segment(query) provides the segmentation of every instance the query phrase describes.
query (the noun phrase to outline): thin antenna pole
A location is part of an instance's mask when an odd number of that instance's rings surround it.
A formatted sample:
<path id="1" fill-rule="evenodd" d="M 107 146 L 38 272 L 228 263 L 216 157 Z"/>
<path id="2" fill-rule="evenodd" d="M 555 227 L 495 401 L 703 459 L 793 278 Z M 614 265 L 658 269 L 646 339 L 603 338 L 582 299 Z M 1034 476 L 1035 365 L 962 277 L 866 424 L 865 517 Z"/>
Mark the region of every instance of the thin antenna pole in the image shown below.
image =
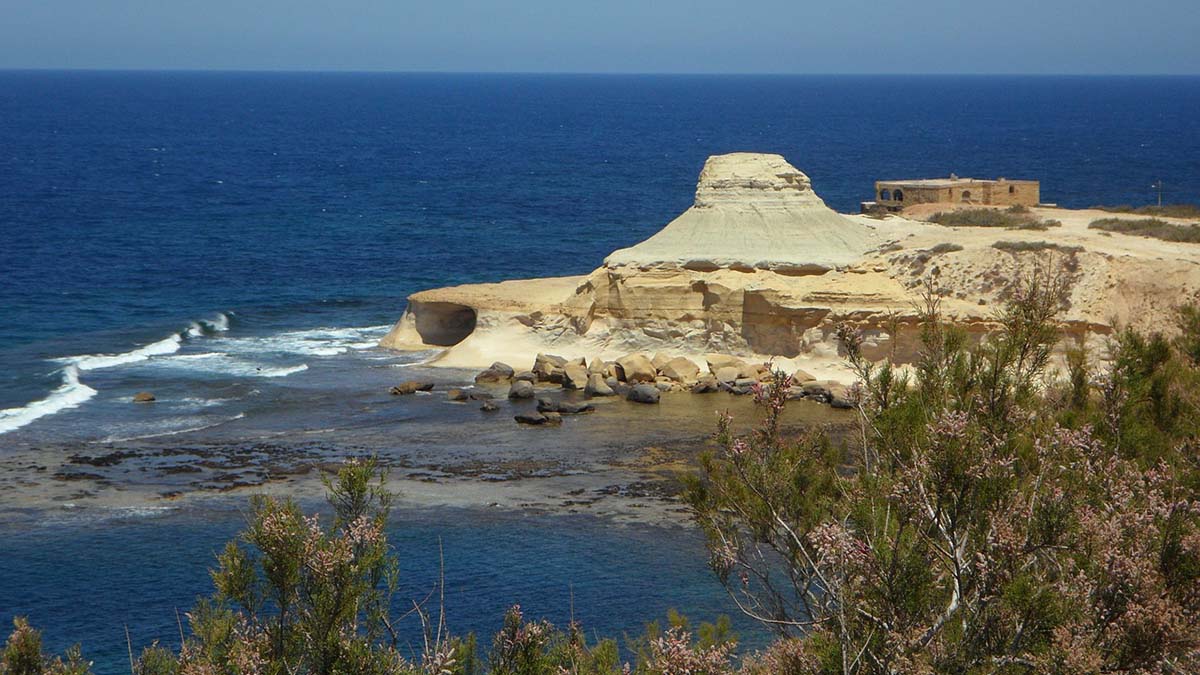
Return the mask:
<path id="1" fill-rule="evenodd" d="M 1162 206 L 1162 201 L 1163 183 L 1161 179 L 1160 179 L 1150 186 L 1157 190 L 1157 203 L 1159 208 L 1163 207 Z"/>

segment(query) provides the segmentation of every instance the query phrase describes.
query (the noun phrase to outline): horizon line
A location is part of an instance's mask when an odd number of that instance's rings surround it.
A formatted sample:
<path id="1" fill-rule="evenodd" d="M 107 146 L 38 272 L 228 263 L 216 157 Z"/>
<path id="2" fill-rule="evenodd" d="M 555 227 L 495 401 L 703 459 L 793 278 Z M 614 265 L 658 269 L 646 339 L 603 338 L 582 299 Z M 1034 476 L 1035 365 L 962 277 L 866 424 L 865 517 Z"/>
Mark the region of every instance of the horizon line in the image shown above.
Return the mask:
<path id="1" fill-rule="evenodd" d="M 439 70 L 280 68 L 218 68 L 196 67 L 165 68 L 151 67 L 100 67 L 0 66 L 0 72 L 188 73 L 301 74 L 386 74 L 409 75 L 471 75 L 492 76 L 515 75 L 564 76 L 641 76 L 712 77 L 1019 77 L 1134 77 L 1187 78 L 1200 77 L 1200 72 L 1191 73 L 1150 72 L 1104 73 L 1071 72 L 1051 73 L 1008 72 L 773 72 L 749 71 L 711 72 L 666 71 L 538 71 Z"/>

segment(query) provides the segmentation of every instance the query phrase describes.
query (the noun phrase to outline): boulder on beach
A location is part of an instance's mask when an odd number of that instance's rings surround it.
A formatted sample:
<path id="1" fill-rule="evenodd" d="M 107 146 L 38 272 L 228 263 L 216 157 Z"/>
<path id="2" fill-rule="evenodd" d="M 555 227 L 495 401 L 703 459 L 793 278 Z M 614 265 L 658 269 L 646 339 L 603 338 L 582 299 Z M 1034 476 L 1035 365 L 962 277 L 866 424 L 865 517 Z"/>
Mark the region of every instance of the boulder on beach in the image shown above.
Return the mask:
<path id="1" fill-rule="evenodd" d="M 649 404 L 657 404 L 660 400 L 661 393 L 655 385 L 651 384 L 638 384 L 630 389 L 626 397 L 627 401 Z"/>
<path id="2" fill-rule="evenodd" d="M 563 369 L 567 364 L 567 359 L 560 356 L 548 354 L 538 353 L 535 359 L 532 371 L 539 382 L 561 383 L 563 376 Z"/>
<path id="3" fill-rule="evenodd" d="M 700 369 L 693 361 L 685 357 L 676 357 L 663 364 L 659 369 L 660 373 L 665 377 L 673 381 L 683 383 L 694 382 L 699 375 Z"/>
<path id="4" fill-rule="evenodd" d="M 133 402 L 143 403 L 148 402 L 154 402 L 156 399 L 155 395 L 149 392 L 142 391 L 135 394 L 132 399 Z"/>
<path id="5" fill-rule="evenodd" d="M 657 371 L 661 371 L 662 369 L 671 359 L 669 355 L 662 352 L 656 352 L 651 358 L 651 363 Z"/>
<path id="6" fill-rule="evenodd" d="M 420 391 L 431 391 L 434 387 L 434 382 L 416 380 L 404 381 L 398 385 L 394 386 L 389 390 L 392 395 L 410 395 Z"/>
<path id="7" fill-rule="evenodd" d="M 726 383 L 732 383 L 738 379 L 740 374 L 739 368 L 732 366 L 723 366 L 715 371 L 716 378 L 719 382 Z"/>
<path id="8" fill-rule="evenodd" d="M 513 399 L 529 399 L 534 397 L 534 387 L 531 382 L 524 380 L 515 380 L 510 387 L 508 398 Z"/>
<path id="9" fill-rule="evenodd" d="M 701 376 L 691 388 L 691 392 L 697 394 L 716 393 L 719 389 L 719 384 L 717 378 L 711 374 L 706 374 Z"/>
<path id="10" fill-rule="evenodd" d="M 562 370 L 562 384 L 563 388 L 573 390 L 581 390 L 585 389 L 588 379 L 588 373 L 586 367 L 577 363 L 567 363 Z"/>
<path id="11" fill-rule="evenodd" d="M 494 362 L 491 366 L 478 374 L 475 378 L 475 383 L 495 383 L 506 382 L 512 379 L 515 374 L 514 368 L 502 362 Z"/>
<path id="12" fill-rule="evenodd" d="M 640 354 L 629 354 L 617 360 L 618 378 L 628 383 L 651 382 L 655 379 L 657 372 L 651 360 Z"/>
<path id="13" fill-rule="evenodd" d="M 608 385 L 603 377 L 601 373 L 590 373 L 584 390 L 586 395 L 603 397 L 612 396 L 615 394 L 611 386 Z"/>
<path id="14" fill-rule="evenodd" d="M 471 398 L 469 393 L 464 390 L 455 388 L 447 390 L 446 395 L 447 400 L 459 402 L 468 400 Z"/>
<path id="15" fill-rule="evenodd" d="M 480 410 L 486 412 L 491 412 L 498 411 L 500 407 L 494 402 L 490 400 L 486 400 L 481 403 Z"/>
<path id="16" fill-rule="evenodd" d="M 725 354 L 713 353 L 704 355 L 709 371 L 715 375 L 720 368 L 731 367 L 738 369 L 744 364 L 743 360 L 737 357 Z"/>
<path id="17" fill-rule="evenodd" d="M 528 413 L 515 415 L 514 419 L 517 423 L 527 425 L 538 426 L 561 423 L 561 417 L 556 413 Z"/>

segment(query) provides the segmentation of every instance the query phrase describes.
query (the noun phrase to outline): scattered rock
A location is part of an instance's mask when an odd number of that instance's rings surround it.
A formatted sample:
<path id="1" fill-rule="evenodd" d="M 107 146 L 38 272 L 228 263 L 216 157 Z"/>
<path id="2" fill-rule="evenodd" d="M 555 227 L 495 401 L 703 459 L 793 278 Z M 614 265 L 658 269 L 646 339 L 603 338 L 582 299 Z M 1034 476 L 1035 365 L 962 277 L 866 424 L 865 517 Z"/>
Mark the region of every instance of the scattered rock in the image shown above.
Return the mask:
<path id="1" fill-rule="evenodd" d="M 772 375 L 772 371 L 767 365 L 759 363 L 755 364 L 746 363 L 739 367 L 739 379 L 751 379 L 757 381 L 763 381 L 771 379 Z"/>
<path id="2" fill-rule="evenodd" d="M 515 380 L 511 386 L 508 394 L 508 398 L 513 399 L 529 399 L 534 397 L 534 388 L 532 383 L 526 380 Z"/>
<path id="3" fill-rule="evenodd" d="M 617 374 L 618 378 L 628 383 L 653 382 L 657 374 L 651 360 L 640 354 L 631 354 L 617 360 Z"/>
<path id="4" fill-rule="evenodd" d="M 587 367 L 587 372 L 589 375 L 594 374 L 599 374 L 604 377 L 608 368 L 608 364 L 602 360 L 594 357 Z"/>
<path id="5" fill-rule="evenodd" d="M 537 400 L 536 408 L 538 412 L 542 413 L 551 412 L 558 412 L 559 408 L 558 402 L 548 399 L 539 397 Z"/>
<path id="6" fill-rule="evenodd" d="M 447 400 L 452 401 L 466 401 L 470 399 L 469 393 L 461 389 L 451 389 L 447 391 L 446 396 Z"/>
<path id="7" fill-rule="evenodd" d="M 569 363 L 563 367 L 561 380 L 563 388 L 574 390 L 582 390 L 586 388 L 589 376 L 586 367 L 576 363 Z"/>
<path id="8" fill-rule="evenodd" d="M 659 391 L 664 392 L 670 392 L 673 388 L 673 384 L 669 381 L 656 381 L 655 386 Z"/>
<path id="9" fill-rule="evenodd" d="M 562 357 L 554 355 L 539 353 L 536 357 L 532 371 L 538 381 L 542 382 L 561 383 L 563 379 L 563 369 L 568 363 L 566 359 Z"/>
<path id="10" fill-rule="evenodd" d="M 592 412 L 595 410 L 594 406 L 586 403 L 566 402 L 559 402 L 556 412 L 560 414 L 580 414 Z"/>
<path id="11" fill-rule="evenodd" d="M 536 426 L 545 425 L 553 420 L 561 423 L 561 418 L 555 413 L 544 414 L 542 413 L 515 414 L 514 419 L 517 423 Z"/>
<path id="12" fill-rule="evenodd" d="M 500 409 L 499 405 L 494 402 L 490 400 L 485 400 L 480 407 L 480 410 L 486 412 L 492 412 L 497 411 Z"/>
<path id="13" fill-rule="evenodd" d="M 717 378 L 709 373 L 700 377 L 692 387 L 690 392 L 697 394 L 715 393 L 719 390 Z"/>
<path id="14" fill-rule="evenodd" d="M 519 381 L 526 381 L 532 383 L 537 379 L 536 375 L 531 371 L 522 371 L 514 374 L 513 379 Z"/>
<path id="15" fill-rule="evenodd" d="M 155 395 L 149 392 L 142 391 L 135 394 L 132 399 L 133 402 L 143 403 L 148 402 L 152 402 L 156 401 Z"/>
<path id="16" fill-rule="evenodd" d="M 723 354 L 706 354 L 705 357 L 710 373 L 716 374 L 722 368 L 728 367 L 739 368 L 743 365 L 742 359 L 736 357 Z"/>
<path id="17" fill-rule="evenodd" d="M 849 390 L 846 386 L 839 384 L 834 384 L 829 387 L 829 403 L 831 407 L 841 409 L 851 409 L 856 406 L 851 398 Z"/>
<path id="18" fill-rule="evenodd" d="M 814 381 L 805 383 L 801 387 L 806 397 L 820 400 L 824 402 L 829 402 L 832 397 L 831 387 L 836 384 L 829 381 Z"/>
<path id="19" fill-rule="evenodd" d="M 602 397 L 613 396 L 615 392 L 613 391 L 612 387 L 607 384 L 600 373 L 593 373 L 589 375 L 584 391 L 587 396 L 598 396 Z"/>
<path id="20" fill-rule="evenodd" d="M 714 374 L 719 382 L 726 383 L 734 383 L 738 378 L 740 373 L 738 368 L 733 366 L 724 366 L 717 369 Z"/>
<path id="21" fill-rule="evenodd" d="M 671 357 L 668 355 L 661 352 L 656 352 L 651 359 L 651 363 L 657 371 L 661 371 L 666 364 L 671 361 Z"/>
<path id="22" fill-rule="evenodd" d="M 670 360 L 658 369 L 662 375 L 676 382 L 685 383 L 695 381 L 699 375 L 701 369 L 694 362 L 685 357 L 677 357 Z"/>
<path id="23" fill-rule="evenodd" d="M 808 382 L 816 381 L 816 378 L 807 372 L 802 370 L 797 369 L 792 375 L 793 381 L 802 384 Z"/>
<path id="24" fill-rule="evenodd" d="M 472 390 L 467 393 L 469 399 L 475 401 L 489 401 L 495 397 L 489 392 L 477 390 Z"/>
<path id="25" fill-rule="evenodd" d="M 489 368 L 478 374 L 475 378 L 475 383 L 495 383 L 506 382 L 512 379 L 515 373 L 514 369 L 510 366 L 501 362 L 494 362 Z"/>
<path id="26" fill-rule="evenodd" d="M 434 382 L 412 380 L 403 382 L 398 385 L 394 386 L 389 390 L 392 395 L 408 395 L 413 394 L 419 391 L 431 391 L 434 387 Z"/>
<path id="27" fill-rule="evenodd" d="M 658 388 L 653 385 L 645 384 L 638 384 L 630 389 L 626 397 L 628 401 L 649 404 L 659 404 L 661 393 Z"/>
<path id="28" fill-rule="evenodd" d="M 752 378 L 739 378 L 732 383 L 737 388 L 750 388 L 757 384 L 759 380 Z"/>

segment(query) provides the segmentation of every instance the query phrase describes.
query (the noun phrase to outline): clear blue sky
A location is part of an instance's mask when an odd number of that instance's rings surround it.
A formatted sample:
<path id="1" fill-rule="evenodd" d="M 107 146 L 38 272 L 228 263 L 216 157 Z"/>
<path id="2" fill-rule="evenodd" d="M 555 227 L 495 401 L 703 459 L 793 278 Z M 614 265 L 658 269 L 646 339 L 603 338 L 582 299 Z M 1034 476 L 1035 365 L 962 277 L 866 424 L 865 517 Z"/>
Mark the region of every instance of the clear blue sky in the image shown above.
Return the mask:
<path id="1" fill-rule="evenodd" d="M 1146 73 L 1200 74 L 1200 0 L 823 0 L 589 0 L 323 0 L 0 0 L 0 68 L 97 68 L 583 72 L 810 73 Z"/>

